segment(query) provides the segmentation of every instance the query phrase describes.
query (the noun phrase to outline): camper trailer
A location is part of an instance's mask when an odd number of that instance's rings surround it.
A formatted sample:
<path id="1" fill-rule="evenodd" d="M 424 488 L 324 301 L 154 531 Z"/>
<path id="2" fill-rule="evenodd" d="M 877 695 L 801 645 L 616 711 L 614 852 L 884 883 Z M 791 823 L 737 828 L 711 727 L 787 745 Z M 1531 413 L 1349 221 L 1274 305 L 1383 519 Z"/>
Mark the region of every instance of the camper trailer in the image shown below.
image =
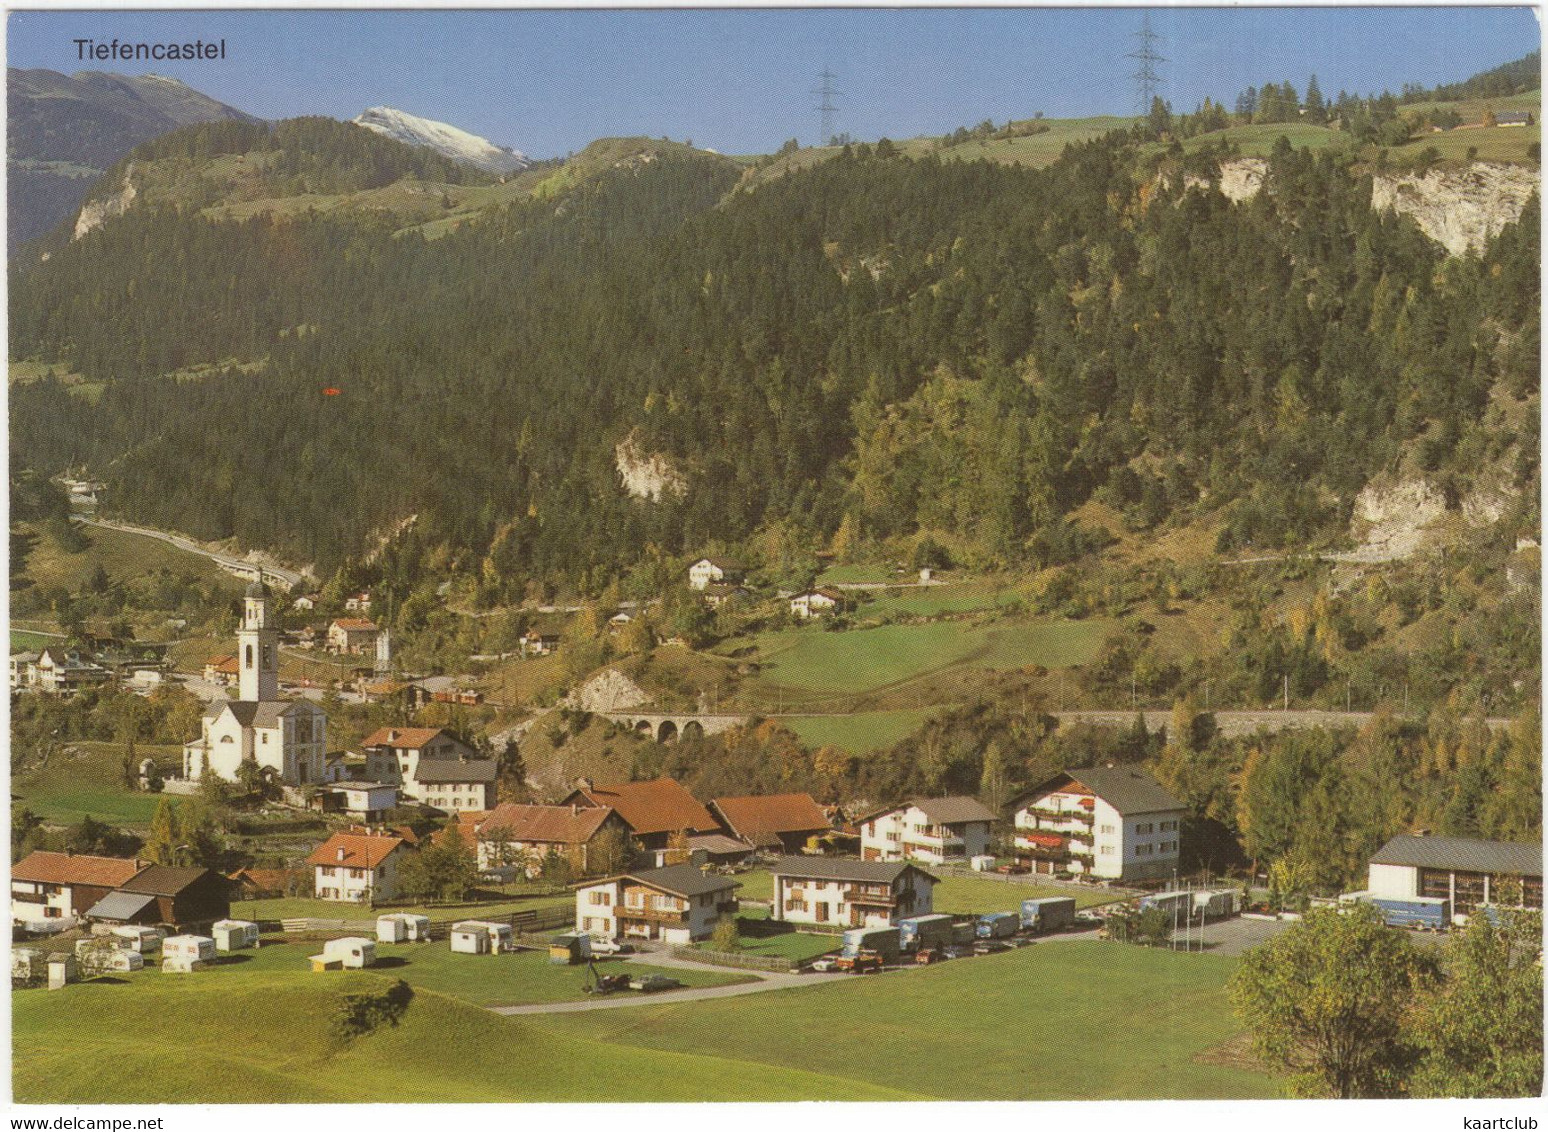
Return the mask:
<path id="1" fill-rule="evenodd" d="M 167 972 L 190 972 L 205 969 L 216 957 L 216 946 L 214 938 L 195 935 L 180 935 L 166 938 L 162 943 L 162 971 Z"/>
<path id="2" fill-rule="evenodd" d="M 161 929 L 131 925 L 112 927 L 110 934 L 114 939 L 115 946 L 145 955 L 155 955 L 160 953 L 165 934 Z"/>
<path id="3" fill-rule="evenodd" d="M 376 924 L 377 941 L 381 943 L 422 942 L 429 940 L 429 920 L 427 916 L 405 913 L 392 913 L 378 917 Z"/>
<path id="4" fill-rule="evenodd" d="M 1075 919 L 1076 903 L 1073 897 L 1048 897 L 1023 900 L 1020 911 L 1020 926 L 1022 930 L 1038 934 L 1058 930 L 1072 925 Z"/>
<path id="5" fill-rule="evenodd" d="M 1193 916 L 1198 919 L 1211 920 L 1227 918 L 1237 914 L 1239 893 L 1236 889 L 1224 888 L 1198 891 L 1193 894 Z"/>
<path id="6" fill-rule="evenodd" d="M 368 968 L 375 964 L 375 941 L 366 937 L 343 937 L 326 941 L 321 954 L 308 957 L 313 971 Z"/>
<path id="7" fill-rule="evenodd" d="M 217 951 L 229 952 L 257 946 L 259 936 L 258 925 L 254 922 L 228 919 L 215 922 L 212 929 Z"/>

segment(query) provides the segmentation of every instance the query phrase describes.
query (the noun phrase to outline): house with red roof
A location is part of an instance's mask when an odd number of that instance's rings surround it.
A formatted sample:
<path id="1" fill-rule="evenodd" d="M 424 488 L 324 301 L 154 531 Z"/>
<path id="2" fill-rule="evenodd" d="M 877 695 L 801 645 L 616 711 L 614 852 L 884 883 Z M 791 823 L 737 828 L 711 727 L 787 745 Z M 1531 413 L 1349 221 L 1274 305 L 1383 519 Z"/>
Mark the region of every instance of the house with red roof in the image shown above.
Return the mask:
<path id="1" fill-rule="evenodd" d="M 333 620 L 327 631 L 327 648 L 336 653 L 360 654 L 374 652 L 379 628 L 375 623 L 367 619 L 355 618 L 342 618 Z"/>
<path id="2" fill-rule="evenodd" d="M 590 873 L 591 850 L 607 831 L 627 837 L 630 828 L 610 806 L 558 806 L 503 803 L 474 823 L 471 843 L 476 844 L 480 869 L 518 867 L 530 877 L 541 871 L 543 862 L 550 852 L 557 852 L 566 858 L 578 876 Z"/>
<path id="3" fill-rule="evenodd" d="M 412 848 L 404 838 L 396 834 L 336 833 L 314 850 L 306 862 L 314 871 L 314 891 L 319 899 L 349 902 L 366 902 L 390 899 L 397 894 L 403 861 Z"/>
<path id="4" fill-rule="evenodd" d="M 11 873 L 13 923 L 50 927 L 56 923 L 62 926 L 80 916 L 93 905 L 147 866 L 141 860 L 44 851 L 36 851 L 14 864 Z"/>
<path id="5" fill-rule="evenodd" d="M 648 781 L 602 785 L 583 778 L 571 793 L 560 802 L 561 806 L 608 807 L 615 811 L 645 850 L 665 849 L 670 836 L 679 833 L 690 835 L 719 832 L 719 823 L 702 804 L 674 779 L 663 777 Z"/>
<path id="6" fill-rule="evenodd" d="M 808 838 L 832 832 L 832 825 L 822 809 L 807 792 L 775 795 L 712 798 L 708 807 L 729 834 L 760 849 L 770 849 L 786 854 L 797 854 L 803 849 Z"/>

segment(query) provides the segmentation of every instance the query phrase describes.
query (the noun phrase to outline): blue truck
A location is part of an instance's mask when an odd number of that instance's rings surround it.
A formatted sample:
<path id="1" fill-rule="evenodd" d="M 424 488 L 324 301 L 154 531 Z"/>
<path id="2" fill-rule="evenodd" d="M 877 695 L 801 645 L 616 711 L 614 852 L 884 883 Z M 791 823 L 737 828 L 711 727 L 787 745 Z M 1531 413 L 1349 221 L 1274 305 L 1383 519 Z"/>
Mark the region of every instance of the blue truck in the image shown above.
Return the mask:
<path id="1" fill-rule="evenodd" d="M 1022 930 L 1037 933 L 1055 931 L 1072 925 L 1075 920 L 1076 903 L 1073 897 L 1026 898 L 1020 905 L 1020 926 Z"/>
<path id="2" fill-rule="evenodd" d="M 1389 897 L 1371 895 L 1367 901 L 1378 909 L 1388 926 L 1416 928 L 1439 931 L 1445 931 L 1451 923 L 1450 902 L 1446 898 L 1416 897 Z"/>
<path id="3" fill-rule="evenodd" d="M 1015 935 L 1020 928 L 1020 920 L 1016 913 L 1009 912 L 992 912 L 980 916 L 976 925 L 975 934 L 978 939 L 1004 939 Z"/>

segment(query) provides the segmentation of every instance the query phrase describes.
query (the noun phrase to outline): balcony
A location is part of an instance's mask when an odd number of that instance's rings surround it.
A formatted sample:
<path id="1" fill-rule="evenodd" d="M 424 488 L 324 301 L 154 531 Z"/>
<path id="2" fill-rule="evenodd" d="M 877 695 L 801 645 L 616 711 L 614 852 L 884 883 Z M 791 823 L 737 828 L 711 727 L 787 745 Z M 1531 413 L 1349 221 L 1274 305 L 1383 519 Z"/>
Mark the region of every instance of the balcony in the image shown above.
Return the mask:
<path id="1" fill-rule="evenodd" d="M 627 906 L 623 906 L 617 911 L 620 922 L 629 920 L 674 925 L 683 925 L 688 923 L 688 913 L 683 910 L 668 911 Z"/>
<path id="2" fill-rule="evenodd" d="M 1094 813 L 1082 811 L 1066 810 L 1057 810 L 1045 808 L 1029 808 L 1023 812 L 1035 818 L 1040 822 L 1047 822 L 1055 824 L 1064 824 L 1070 822 L 1077 822 L 1090 826 L 1094 824 L 1095 818 Z"/>

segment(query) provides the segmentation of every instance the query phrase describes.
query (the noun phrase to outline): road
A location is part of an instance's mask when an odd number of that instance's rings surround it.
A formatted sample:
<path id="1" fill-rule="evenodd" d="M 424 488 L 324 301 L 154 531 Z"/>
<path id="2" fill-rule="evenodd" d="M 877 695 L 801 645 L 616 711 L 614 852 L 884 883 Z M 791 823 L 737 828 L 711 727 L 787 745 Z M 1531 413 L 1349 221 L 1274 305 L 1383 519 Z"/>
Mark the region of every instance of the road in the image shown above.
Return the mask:
<path id="1" fill-rule="evenodd" d="M 1344 727 L 1358 729 L 1369 723 L 1375 715 L 1369 712 L 1336 712 L 1310 709 L 1252 711 L 1212 711 L 1218 731 L 1225 737 L 1238 737 L 1252 734 L 1261 729 L 1271 732 L 1294 729 Z M 1144 715 L 1151 726 L 1164 725 L 1169 715 L 1164 709 L 1154 709 L 1147 711 L 1123 710 L 1071 711 L 1053 713 L 1062 724 L 1087 723 L 1103 726 L 1132 726 L 1137 716 Z M 1490 718 L 1486 722 L 1491 731 L 1507 729 L 1513 721 L 1506 718 Z"/>
<path id="2" fill-rule="evenodd" d="M 261 569 L 265 577 L 277 580 L 288 590 L 299 584 L 304 575 L 296 571 L 277 566 L 257 563 L 210 551 L 189 539 L 170 533 L 82 515 L 75 515 L 84 524 L 156 539 L 186 552 L 207 558 L 226 571 L 241 574 Z"/>

